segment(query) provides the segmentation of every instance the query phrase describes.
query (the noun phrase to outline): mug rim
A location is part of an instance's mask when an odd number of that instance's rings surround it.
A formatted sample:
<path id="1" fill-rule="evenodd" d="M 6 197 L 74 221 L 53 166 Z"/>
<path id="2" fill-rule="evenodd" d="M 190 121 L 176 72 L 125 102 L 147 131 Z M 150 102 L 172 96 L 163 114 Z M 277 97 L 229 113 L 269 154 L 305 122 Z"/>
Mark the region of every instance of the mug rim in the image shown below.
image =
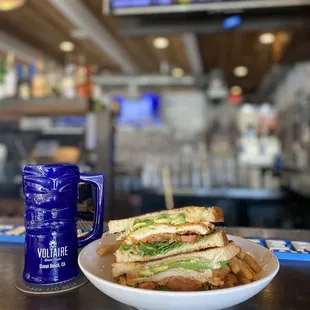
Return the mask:
<path id="1" fill-rule="evenodd" d="M 78 165 L 74 164 L 32 164 L 24 166 L 23 171 L 23 172 L 27 172 L 25 170 L 29 168 L 42 168 L 40 169 L 47 168 L 56 168 L 60 167 L 69 168 L 76 168 L 78 171 L 79 169 Z"/>
<path id="2" fill-rule="evenodd" d="M 75 167 L 79 167 L 75 164 L 62 163 L 64 164 L 59 163 L 61 164 L 35 164 L 25 165 L 25 167 L 49 167 L 62 166 Z"/>

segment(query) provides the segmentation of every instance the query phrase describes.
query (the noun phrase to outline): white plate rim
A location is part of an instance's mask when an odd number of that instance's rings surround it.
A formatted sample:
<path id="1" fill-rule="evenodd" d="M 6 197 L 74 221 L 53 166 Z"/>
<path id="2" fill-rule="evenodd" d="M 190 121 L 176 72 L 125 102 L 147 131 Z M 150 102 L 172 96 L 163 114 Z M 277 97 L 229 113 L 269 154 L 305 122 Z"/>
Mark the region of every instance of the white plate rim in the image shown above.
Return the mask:
<path id="1" fill-rule="evenodd" d="M 177 291 L 165 291 L 149 290 L 131 287 L 112 282 L 95 275 L 88 271 L 82 266 L 81 262 L 81 258 L 83 254 L 83 250 L 88 248 L 94 243 L 104 238 L 104 234 L 103 237 L 92 242 L 90 244 L 83 248 L 78 257 L 78 263 L 80 268 L 84 274 L 87 274 L 96 279 L 105 283 L 109 287 L 117 289 L 121 289 L 129 293 L 132 292 L 148 295 L 156 295 L 160 296 L 164 294 L 168 296 L 179 295 L 189 296 L 194 295 L 200 296 L 201 295 L 220 295 L 224 294 L 228 292 L 232 293 L 241 291 L 247 288 L 255 287 L 256 286 L 263 282 L 269 282 L 275 277 L 278 272 L 280 268 L 280 264 L 278 258 L 270 250 L 272 257 L 276 260 L 277 266 L 275 270 L 269 275 L 254 282 L 248 284 L 244 284 L 235 287 L 222 289 L 202 291 L 179 292 Z M 261 245 L 257 244 L 252 241 L 240 237 L 227 234 L 228 239 L 232 238 L 235 239 L 245 240 L 253 243 L 252 246 L 257 247 L 261 247 L 265 249 L 263 250 L 269 251 L 269 250 Z"/>

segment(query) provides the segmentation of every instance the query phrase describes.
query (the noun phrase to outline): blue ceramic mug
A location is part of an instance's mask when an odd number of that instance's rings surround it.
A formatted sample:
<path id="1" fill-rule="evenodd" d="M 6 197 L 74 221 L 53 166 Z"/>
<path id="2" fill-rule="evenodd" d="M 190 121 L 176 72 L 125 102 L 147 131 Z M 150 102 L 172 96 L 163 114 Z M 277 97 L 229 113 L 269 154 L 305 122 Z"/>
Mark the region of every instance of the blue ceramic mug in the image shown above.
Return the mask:
<path id="1" fill-rule="evenodd" d="M 79 272 L 77 261 L 78 247 L 83 246 L 96 239 L 100 238 L 103 232 L 104 186 L 104 179 L 103 175 L 88 175 L 80 174 L 78 166 L 69 164 L 59 165 L 34 165 L 26 166 L 23 171 L 23 188 L 25 200 L 25 214 L 24 218 L 26 231 L 25 240 L 25 262 L 23 276 L 25 281 L 38 284 L 48 284 L 61 282 L 74 278 Z M 87 235 L 77 238 L 77 220 L 78 186 L 79 182 L 86 182 L 95 186 L 96 190 L 96 208 L 93 228 Z"/>

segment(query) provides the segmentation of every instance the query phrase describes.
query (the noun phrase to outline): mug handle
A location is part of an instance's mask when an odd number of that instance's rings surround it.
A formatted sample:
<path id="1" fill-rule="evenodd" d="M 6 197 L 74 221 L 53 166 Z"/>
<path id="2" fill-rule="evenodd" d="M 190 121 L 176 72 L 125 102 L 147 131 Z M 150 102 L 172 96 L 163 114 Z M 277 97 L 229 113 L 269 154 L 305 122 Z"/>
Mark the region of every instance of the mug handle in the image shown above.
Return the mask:
<path id="1" fill-rule="evenodd" d="M 96 205 L 94 221 L 92 230 L 84 236 L 78 238 L 78 247 L 82 247 L 94 240 L 101 238 L 103 233 L 104 219 L 104 176 L 101 174 L 87 175 L 89 174 L 80 174 L 80 181 L 83 182 L 88 183 L 95 186 L 96 190 Z"/>

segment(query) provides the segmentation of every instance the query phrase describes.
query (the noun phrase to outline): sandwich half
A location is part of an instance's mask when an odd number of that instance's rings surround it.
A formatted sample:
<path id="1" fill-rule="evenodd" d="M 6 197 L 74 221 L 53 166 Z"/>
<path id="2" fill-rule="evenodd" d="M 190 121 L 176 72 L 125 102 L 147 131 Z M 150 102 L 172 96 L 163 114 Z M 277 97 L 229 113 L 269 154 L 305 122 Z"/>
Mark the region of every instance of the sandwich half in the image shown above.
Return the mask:
<path id="1" fill-rule="evenodd" d="M 136 263 L 118 263 L 116 262 L 112 264 L 112 274 L 121 284 L 139 288 L 150 289 L 178 291 L 190 291 L 205 290 L 211 287 L 219 287 L 223 285 L 227 276 L 230 271 L 228 264 L 230 260 L 240 252 L 240 247 L 236 246 L 233 242 L 230 242 L 223 247 L 209 249 L 192 253 L 182 254 L 150 262 Z"/>
<path id="2" fill-rule="evenodd" d="M 115 251 L 116 261 L 119 262 L 136 262 L 151 261 L 183 253 L 188 253 L 198 251 L 204 249 L 216 247 L 224 247 L 228 242 L 227 236 L 223 230 L 219 230 L 211 233 L 206 233 L 202 235 L 198 235 L 196 231 L 190 231 L 190 234 L 180 234 L 176 232 L 172 234 L 162 234 L 154 235 L 149 238 L 154 238 L 154 243 L 149 240 L 133 242 L 129 239 L 123 242 L 119 249 Z M 156 238 L 158 238 L 156 242 Z"/>
<path id="3" fill-rule="evenodd" d="M 131 262 L 155 260 L 177 254 L 196 251 L 210 247 L 215 247 L 224 246 L 227 242 L 226 234 L 222 231 L 215 232 L 215 226 L 210 222 L 218 222 L 223 221 L 223 214 L 221 209 L 216 207 L 207 208 L 201 207 L 187 207 L 183 208 L 152 213 L 137 217 L 123 220 L 109 221 L 109 229 L 110 233 L 123 232 L 117 239 L 121 244 L 120 248 L 115 252 L 116 262 Z"/>

